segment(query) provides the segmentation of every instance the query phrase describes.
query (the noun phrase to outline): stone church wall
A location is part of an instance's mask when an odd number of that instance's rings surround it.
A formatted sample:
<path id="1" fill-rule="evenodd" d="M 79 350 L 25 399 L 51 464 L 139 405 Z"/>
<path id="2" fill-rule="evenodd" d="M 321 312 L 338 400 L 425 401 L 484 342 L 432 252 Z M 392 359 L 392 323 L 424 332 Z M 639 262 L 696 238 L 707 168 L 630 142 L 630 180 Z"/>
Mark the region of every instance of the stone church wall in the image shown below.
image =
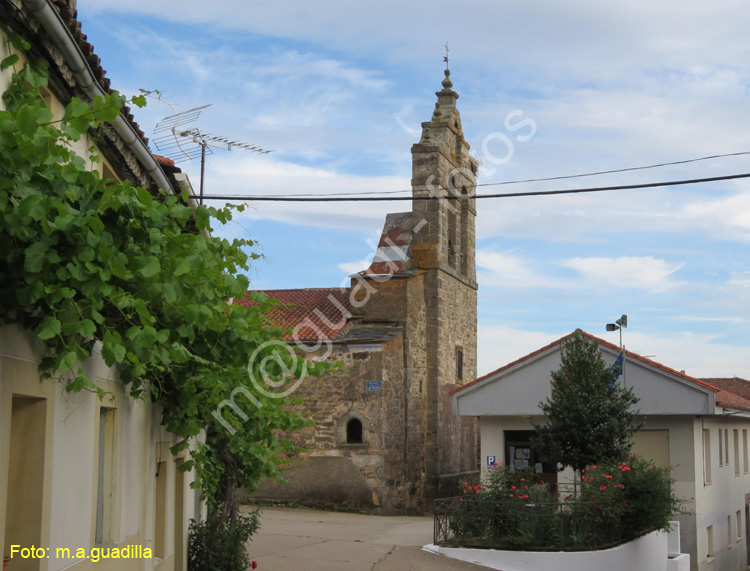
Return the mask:
<path id="1" fill-rule="evenodd" d="M 440 306 L 440 322 L 442 338 L 438 352 L 439 383 L 438 412 L 441 420 L 439 424 L 438 447 L 439 473 L 442 478 L 475 470 L 477 465 L 475 419 L 451 415 L 451 402 L 446 392 L 476 378 L 477 364 L 477 329 L 476 290 L 455 279 L 442 274 L 439 279 L 442 302 Z M 462 352 L 462 376 L 458 377 L 458 350 Z"/>
<path id="2" fill-rule="evenodd" d="M 407 511 L 406 498 L 415 494 L 407 484 L 404 472 L 407 445 L 405 421 L 411 401 L 405 387 L 403 336 L 399 335 L 390 341 L 369 345 L 380 345 L 383 350 L 351 351 L 345 346 L 335 346 L 329 360 L 340 363 L 339 368 L 319 377 L 311 377 L 302 383 L 293 396 L 301 402 L 294 408 L 311 423 L 300 431 L 284 435 L 296 446 L 303 450 L 292 461 L 284 476 L 291 484 L 264 481 L 252 497 L 270 500 L 287 500 L 322 505 L 342 505 L 354 508 L 375 508 L 387 514 Z M 350 445 L 346 440 L 346 424 L 353 418 L 361 420 L 363 428 L 363 443 Z M 382 391 L 366 391 L 366 381 L 382 380 Z"/>

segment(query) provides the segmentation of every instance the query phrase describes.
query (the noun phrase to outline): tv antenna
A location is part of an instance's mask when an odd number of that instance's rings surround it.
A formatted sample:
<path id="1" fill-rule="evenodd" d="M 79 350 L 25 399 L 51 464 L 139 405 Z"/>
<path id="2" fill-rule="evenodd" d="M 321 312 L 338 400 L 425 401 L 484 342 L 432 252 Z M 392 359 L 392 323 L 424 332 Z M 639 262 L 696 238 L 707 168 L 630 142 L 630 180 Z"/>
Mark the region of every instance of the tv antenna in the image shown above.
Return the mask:
<path id="1" fill-rule="evenodd" d="M 210 106 L 209 104 L 181 112 L 164 118 L 157 124 L 154 130 L 155 137 L 154 142 L 157 150 L 176 163 L 195 159 L 200 157 L 201 164 L 199 204 L 203 204 L 205 169 L 205 158 L 207 154 L 213 154 L 212 147 L 229 151 L 236 147 L 263 154 L 267 154 L 271 152 L 263 149 L 259 146 L 231 140 L 225 137 L 213 135 L 201 131 L 195 127 L 188 128 L 187 125 L 197 120 L 202 110 Z"/>

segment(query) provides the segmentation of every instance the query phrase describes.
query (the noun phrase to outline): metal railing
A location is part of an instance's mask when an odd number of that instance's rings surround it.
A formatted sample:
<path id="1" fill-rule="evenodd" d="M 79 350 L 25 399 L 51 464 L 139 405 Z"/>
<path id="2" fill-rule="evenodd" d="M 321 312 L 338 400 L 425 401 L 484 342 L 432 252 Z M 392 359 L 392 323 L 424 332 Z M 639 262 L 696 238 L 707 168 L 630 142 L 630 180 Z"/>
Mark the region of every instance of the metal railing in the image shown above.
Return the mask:
<path id="1" fill-rule="evenodd" d="M 598 503 L 571 502 L 539 503 L 505 502 L 454 497 L 434 500 L 434 544 L 447 546 L 537 551 L 574 551 L 609 548 L 629 540 L 616 520 L 607 517 L 605 507 Z"/>

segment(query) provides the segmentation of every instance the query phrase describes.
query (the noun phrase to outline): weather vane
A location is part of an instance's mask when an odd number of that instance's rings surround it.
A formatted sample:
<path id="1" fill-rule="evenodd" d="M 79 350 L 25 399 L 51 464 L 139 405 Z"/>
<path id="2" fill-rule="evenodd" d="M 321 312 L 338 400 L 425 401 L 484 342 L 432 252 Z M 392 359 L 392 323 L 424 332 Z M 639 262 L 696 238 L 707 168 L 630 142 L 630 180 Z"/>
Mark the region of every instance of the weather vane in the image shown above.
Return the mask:
<path id="1" fill-rule="evenodd" d="M 446 42 L 445 45 L 445 54 L 446 54 L 443 59 L 446 64 L 446 69 L 450 68 L 449 67 L 449 51 L 448 42 Z"/>

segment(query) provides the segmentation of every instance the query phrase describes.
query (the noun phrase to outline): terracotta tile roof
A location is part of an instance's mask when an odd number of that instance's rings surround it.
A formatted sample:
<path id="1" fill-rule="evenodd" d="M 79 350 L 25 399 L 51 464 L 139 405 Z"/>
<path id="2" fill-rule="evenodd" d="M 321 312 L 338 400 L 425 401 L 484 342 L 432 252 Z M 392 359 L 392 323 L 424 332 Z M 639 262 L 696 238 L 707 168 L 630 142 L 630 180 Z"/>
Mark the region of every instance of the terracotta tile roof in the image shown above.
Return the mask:
<path id="1" fill-rule="evenodd" d="M 267 315 L 270 324 L 289 330 L 285 338 L 292 339 L 296 327 L 297 339 L 303 341 L 316 341 L 324 336 L 329 339 L 333 339 L 346 327 L 348 320 L 346 316 L 351 311 L 350 288 L 310 288 L 302 289 L 259 290 L 278 302 Z M 246 296 L 234 302 L 246 306 L 251 306 L 257 303 Z"/>
<path id="2" fill-rule="evenodd" d="M 717 387 L 719 391 L 716 396 L 716 402 L 721 406 L 741 410 L 750 411 L 750 381 L 736 377 L 731 378 L 702 378 L 701 380 Z"/>
<path id="3" fill-rule="evenodd" d="M 175 162 L 174 160 L 160 155 L 154 154 L 152 153 L 156 161 L 161 164 L 173 167 L 175 166 Z"/>
<path id="4" fill-rule="evenodd" d="M 87 62 L 97 81 L 104 91 L 111 94 L 113 90 L 111 87 L 109 78 L 106 77 L 106 71 L 101 64 L 101 60 L 94 51 L 94 47 L 87 39 L 87 35 L 82 32 L 82 26 L 75 7 L 75 1 L 69 0 L 52 0 L 52 4 L 54 5 L 77 44 Z M 148 145 L 148 139 L 135 121 L 129 106 L 125 105 L 122 110 L 122 114 L 130 122 L 141 139 Z"/>
<path id="5" fill-rule="evenodd" d="M 461 386 L 451 390 L 449 394 L 453 394 L 511 368 L 553 348 L 563 344 L 563 342 L 577 332 L 594 341 L 600 346 L 605 346 L 617 352 L 620 352 L 620 347 L 616 345 L 580 330 L 567 335 L 525 356 L 499 368 L 487 374 Z M 719 394 L 720 389 L 710 383 L 700 379 L 689 376 L 684 373 L 668 367 L 660 363 L 651 360 L 647 358 L 626 350 L 626 356 L 632 360 L 636 360 L 693 383 L 713 391 Z"/>
<path id="6" fill-rule="evenodd" d="M 413 268 L 409 251 L 413 234 L 413 221 L 411 212 L 406 213 L 388 213 L 386 219 L 376 253 L 370 266 L 361 274 L 390 275 L 403 273 Z"/>

